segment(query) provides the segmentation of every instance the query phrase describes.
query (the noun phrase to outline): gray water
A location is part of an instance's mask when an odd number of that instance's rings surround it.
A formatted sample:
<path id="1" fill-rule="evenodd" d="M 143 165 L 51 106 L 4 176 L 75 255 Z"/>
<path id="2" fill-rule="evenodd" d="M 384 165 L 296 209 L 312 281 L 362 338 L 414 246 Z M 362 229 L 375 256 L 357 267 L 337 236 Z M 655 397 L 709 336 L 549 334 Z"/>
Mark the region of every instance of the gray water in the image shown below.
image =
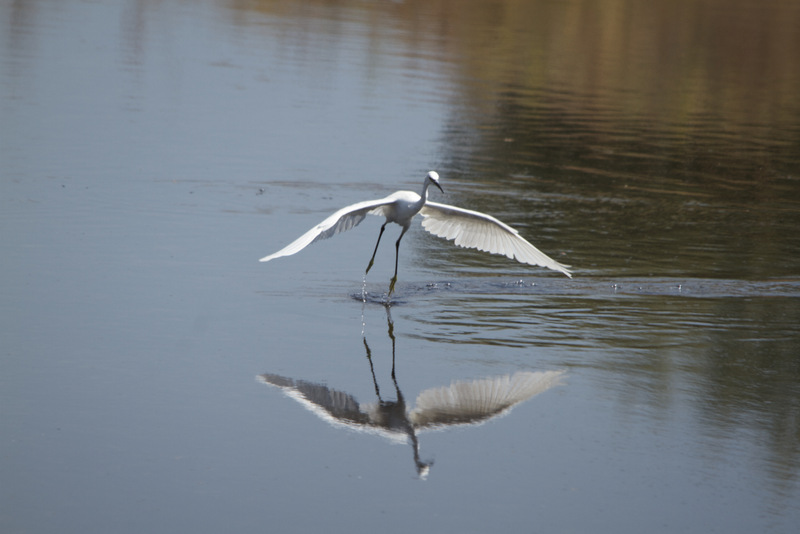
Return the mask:
<path id="1" fill-rule="evenodd" d="M 419 2 L 26 0 L 0 3 L 0 529 L 4 532 L 489 532 L 794 532 L 800 521 L 800 208 L 800 8 L 793 2 L 582 2 Z M 371 272 L 363 277 L 382 220 L 370 217 L 356 229 L 264 265 L 256 260 L 279 249 L 342 206 L 419 186 L 427 170 L 438 170 L 445 192 L 431 199 L 493 214 L 575 272 L 573 278 L 451 245 L 413 226 L 402 242 L 396 294 L 386 298 L 399 228 L 389 226 Z M 449 411 L 434 414 L 431 399 L 450 395 Z M 552 379 L 527 389 L 508 386 L 527 377 Z M 378 409 L 395 425 L 367 422 Z M 452 398 L 479 405 L 469 416 Z"/>

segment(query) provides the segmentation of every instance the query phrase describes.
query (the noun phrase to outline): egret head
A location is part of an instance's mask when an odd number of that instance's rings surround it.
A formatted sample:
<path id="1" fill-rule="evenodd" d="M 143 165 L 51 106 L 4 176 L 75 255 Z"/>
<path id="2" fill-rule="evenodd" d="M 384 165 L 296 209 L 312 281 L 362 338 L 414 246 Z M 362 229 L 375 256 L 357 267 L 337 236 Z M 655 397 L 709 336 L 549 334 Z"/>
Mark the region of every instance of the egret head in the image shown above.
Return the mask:
<path id="1" fill-rule="evenodd" d="M 431 182 L 434 186 L 435 185 L 443 194 L 444 192 L 439 182 L 439 176 L 437 172 L 435 171 L 429 171 L 426 176 L 426 180 Z"/>

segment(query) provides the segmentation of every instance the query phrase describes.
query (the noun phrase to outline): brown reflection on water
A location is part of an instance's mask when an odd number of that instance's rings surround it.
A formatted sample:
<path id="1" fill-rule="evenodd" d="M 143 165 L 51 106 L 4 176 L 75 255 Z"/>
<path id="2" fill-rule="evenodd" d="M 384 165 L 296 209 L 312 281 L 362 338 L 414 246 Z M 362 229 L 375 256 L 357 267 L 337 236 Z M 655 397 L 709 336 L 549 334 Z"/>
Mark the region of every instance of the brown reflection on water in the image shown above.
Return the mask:
<path id="1" fill-rule="evenodd" d="M 287 17 L 330 16 L 332 23 L 352 17 L 373 26 L 376 52 L 382 42 L 405 44 L 445 63 L 455 63 L 474 92 L 482 97 L 499 88 L 519 91 L 518 99 L 535 98 L 537 88 L 552 88 L 563 97 L 550 105 L 571 114 L 589 116 L 595 113 L 610 113 L 620 120 L 650 118 L 692 129 L 693 118 L 708 113 L 726 117 L 741 127 L 773 124 L 796 125 L 800 106 L 796 97 L 800 89 L 800 69 L 796 52 L 800 47 L 800 7 L 792 1 L 720 0 L 691 1 L 579 0 L 510 0 L 490 2 L 409 1 L 403 2 L 316 1 L 290 2 L 282 0 L 220 0 L 239 11 Z M 479 98 L 487 110 L 493 106 L 492 99 Z M 769 129 L 757 131 L 762 136 L 771 134 Z M 621 97 L 616 106 L 607 103 Z M 392 27 L 408 31 L 392 32 Z"/>
<path id="2" fill-rule="evenodd" d="M 497 15 L 484 21 L 485 32 L 479 33 L 477 39 L 463 36 L 460 40 L 465 49 L 461 59 L 478 79 L 503 80 L 508 86 L 529 87 L 558 86 L 568 94 L 596 96 L 602 100 L 617 91 L 625 96 L 624 105 L 613 111 L 622 117 L 660 116 L 666 121 L 689 123 L 688 118 L 703 112 L 714 111 L 737 119 L 741 123 L 789 122 L 784 112 L 799 109 L 794 95 L 800 76 L 795 52 L 800 44 L 796 29 L 800 20 L 800 10 L 789 2 L 717 1 L 668 1 L 646 2 L 608 0 L 604 1 L 540 2 L 512 1 L 500 3 Z M 565 110 L 583 104 L 590 111 L 598 102 L 567 98 L 562 102 Z M 515 62 L 496 62 L 497 57 L 515 57 Z M 474 28 L 480 19 L 475 17 L 467 26 Z"/>
<path id="3" fill-rule="evenodd" d="M 259 58 L 278 58 L 268 65 L 290 66 L 298 85 L 314 79 L 305 70 L 347 76 L 343 63 L 364 69 L 368 82 L 390 71 L 419 91 L 402 99 L 410 108 L 422 100 L 448 104 L 449 113 L 432 166 L 440 170 L 447 196 L 438 200 L 490 213 L 515 226 L 546 253 L 575 267 L 575 280 L 559 280 L 499 258 L 455 248 L 419 231 L 408 260 L 420 263 L 431 280 L 455 280 L 428 302 L 418 294 L 407 297 L 409 335 L 431 344 L 462 345 L 456 366 L 469 359 L 482 365 L 530 352 L 552 367 L 569 366 L 579 378 L 621 399 L 623 410 L 644 413 L 635 431 L 659 431 L 659 420 L 677 419 L 688 404 L 692 419 L 675 425 L 685 442 L 716 460 L 726 460 L 724 446 L 752 445 L 771 478 L 796 495 L 800 458 L 800 385 L 797 275 L 800 271 L 800 81 L 800 5 L 797 1 L 719 0 L 553 0 L 364 2 L 357 0 L 216 0 L 215 21 L 200 29 L 237 44 L 226 56 L 202 55 L 212 68 L 244 66 L 266 83 L 287 73 L 266 71 Z M 170 33 L 189 10 L 208 8 L 208 3 L 126 0 L 119 20 L 123 67 L 144 78 L 164 75 L 152 69 L 151 43 L 179 43 L 172 67 L 198 60 L 183 53 L 198 43 Z M 36 41 L 59 16 L 53 0 L 14 1 L 4 26 L 11 57 L 2 67 L 14 97 L 27 108 L 29 89 L 19 74 L 40 59 Z M 349 125 L 292 121 L 299 149 L 315 155 L 315 142 L 347 133 Z M 175 212 L 192 232 L 172 242 L 175 256 L 188 257 L 214 240 L 186 209 Z M 127 113 L 113 118 L 118 123 L 140 122 L 173 104 L 153 100 L 133 121 Z M 291 175 L 280 178 L 329 201 L 330 188 L 316 180 L 300 183 Z M 82 166 L 56 160 L 57 175 L 80 175 Z M 503 289 L 485 282 L 523 277 L 529 284 Z M 314 276 L 314 296 L 341 290 Z M 180 324 L 197 311 L 176 305 L 174 321 Z M 73 250 L 68 262 L 77 263 L 94 246 Z M 225 91 L 211 94 L 215 104 L 241 95 Z M 260 175 L 242 186 L 250 194 L 262 185 Z M 269 205 L 265 198 L 241 201 L 248 208 Z M 712 280 L 719 289 L 686 296 Z M 141 222 L 141 213 L 126 206 L 126 220 Z M 326 92 L 323 88 L 296 105 L 307 106 Z M 161 269 L 144 270 L 144 276 L 166 280 Z M 129 332 L 123 329 L 103 334 L 124 341 Z M 192 124 L 188 111 L 168 119 Z M 114 45 L 92 43 L 86 50 L 113 49 Z M 98 285 L 73 286 L 89 296 Z M 646 291 L 615 292 L 635 283 Z M 358 173 L 355 188 L 374 178 Z M 306 311 L 315 300 L 298 293 Z M 228 127 L 224 122 L 208 122 L 211 131 Z M 89 212 L 92 204 L 61 205 Z M 250 36 L 260 31 L 272 38 L 263 42 Z M 145 256 L 138 265 L 163 265 Z M 157 204 L 156 209 L 173 212 L 174 204 Z M 186 86 L 180 97 L 204 90 Z M 150 317 L 150 301 L 137 311 Z M 82 120 L 73 132 L 91 131 Z M 34 116 L 46 127 L 51 116 Z M 791 286 L 772 294 L 781 281 Z M 268 225 L 280 215 L 264 215 Z"/>
<path id="4" fill-rule="evenodd" d="M 449 92 L 428 96 L 448 102 L 452 113 L 442 128 L 443 159 L 435 164 L 450 187 L 446 201 L 491 213 L 518 228 L 544 250 L 576 268 L 579 274 L 689 276 L 755 279 L 790 276 L 800 271 L 800 186 L 800 98 L 800 68 L 795 51 L 800 49 L 800 5 L 785 1 L 606 1 L 392 2 L 323 1 L 226 0 L 238 22 L 256 24 L 260 15 L 293 20 L 305 17 L 323 22 L 299 24 L 299 36 L 329 33 L 339 37 L 355 30 L 353 20 L 369 35 L 368 61 L 378 64 L 387 57 L 401 57 L 410 78 L 445 74 L 452 82 Z M 431 261 L 451 262 L 453 252 L 430 246 Z M 327 49 L 308 44 L 307 54 L 325 54 Z M 298 40 L 298 33 L 287 30 L 286 39 Z"/>
<path id="5" fill-rule="evenodd" d="M 800 88 L 796 58 L 799 8 L 788 3 L 720 2 L 607 2 L 507 2 L 495 18 L 471 19 L 475 33 L 459 35 L 460 63 L 465 82 L 445 136 L 450 148 L 448 165 L 468 182 L 480 181 L 481 196 L 461 203 L 498 215 L 536 235 L 543 250 L 567 252 L 561 260 L 574 265 L 581 274 L 704 276 L 756 279 L 793 275 L 800 268 L 794 252 L 800 248 L 800 188 L 796 187 L 800 164 L 800 106 L 794 96 Z"/>

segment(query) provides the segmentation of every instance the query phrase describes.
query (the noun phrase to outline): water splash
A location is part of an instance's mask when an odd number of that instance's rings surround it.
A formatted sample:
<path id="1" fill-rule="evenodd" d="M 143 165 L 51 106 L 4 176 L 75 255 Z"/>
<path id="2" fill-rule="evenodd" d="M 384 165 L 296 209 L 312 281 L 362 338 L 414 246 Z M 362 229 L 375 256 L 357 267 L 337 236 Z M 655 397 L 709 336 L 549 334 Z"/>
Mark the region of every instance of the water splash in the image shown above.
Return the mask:
<path id="1" fill-rule="evenodd" d="M 361 295 L 362 301 L 365 305 L 367 299 L 366 282 L 366 274 L 364 274 L 362 285 Z"/>
<path id="2" fill-rule="evenodd" d="M 362 338 L 366 337 L 365 336 L 365 329 L 366 325 L 365 320 L 365 311 L 367 299 L 366 284 L 366 275 L 365 273 L 363 280 L 361 292 L 361 299 L 362 303 L 361 312 L 361 324 L 362 328 L 361 333 Z"/>

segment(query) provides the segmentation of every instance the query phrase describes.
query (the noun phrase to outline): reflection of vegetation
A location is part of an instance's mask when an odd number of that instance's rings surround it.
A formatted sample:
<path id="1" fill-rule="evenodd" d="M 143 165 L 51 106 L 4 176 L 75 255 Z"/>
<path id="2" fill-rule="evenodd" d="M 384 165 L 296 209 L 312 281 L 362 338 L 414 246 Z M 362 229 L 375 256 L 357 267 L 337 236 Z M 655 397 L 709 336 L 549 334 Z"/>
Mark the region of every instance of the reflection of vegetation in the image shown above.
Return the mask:
<path id="1" fill-rule="evenodd" d="M 448 162 L 443 170 L 448 201 L 490 213 L 514 225 L 549 253 L 568 252 L 558 260 L 573 264 L 580 275 L 711 277 L 736 281 L 795 277 L 800 267 L 800 200 L 796 177 L 800 176 L 800 10 L 796 2 L 739 0 L 498 0 L 493 2 L 430 0 L 397 2 L 249 0 L 219 0 L 235 7 L 285 18 L 320 12 L 319 23 L 305 23 L 306 31 L 345 34 L 358 20 L 372 51 L 403 58 L 409 75 L 424 78 L 435 67 L 453 83 L 446 93 L 431 96 L 449 101 L 452 111 L 442 133 Z M 800 370 L 796 356 L 799 318 L 796 298 L 752 298 L 694 300 L 658 298 L 620 310 L 605 299 L 578 299 L 583 309 L 570 311 L 571 301 L 553 304 L 566 321 L 538 320 L 537 305 L 522 304 L 518 315 L 505 295 L 503 307 L 473 303 L 437 320 L 437 334 L 483 325 L 469 342 L 520 346 L 569 344 L 576 331 L 601 336 L 591 341 L 620 355 L 604 366 L 652 404 L 665 406 L 677 376 L 682 387 L 688 387 L 704 428 L 719 435 L 754 428 L 773 456 L 767 459 L 778 481 L 795 477 L 800 455 Z M 452 264 L 452 253 L 475 274 L 486 273 L 485 258 L 468 263 L 472 253 L 429 245 L 425 265 Z M 460 174 L 469 178 L 457 187 L 447 188 Z"/>
<path id="2" fill-rule="evenodd" d="M 797 357 L 797 326 L 800 322 L 800 307 L 795 299 L 759 299 L 751 300 L 720 301 L 717 312 L 722 317 L 735 318 L 736 324 L 731 324 L 736 333 L 721 331 L 712 337 L 711 345 L 700 362 L 698 372 L 703 378 L 702 393 L 707 402 L 700 407 L 703 421 L 715 428 L 721 428 L 733 434 L 741 426 L 758 430 L 769 444 L 772 455 L 767 462 L 771 475 L 781 480 L 792 481 L 798 476 L 800 457 L 800 361 Z"/>
<path id="3" fill-rule="evenodd" d="M 800 49 L 800 10 L 791 2 L 769 1 L 755 4 L 750 0 L 666 0 L 646 2 L 635 0 L 592 0 L 552 1 L 510 0 L 487 2 L 416 0 L 401 2 L 361 2 L 356 0 L 291 2 L 284 0 L 220 0 L 238 8 L 289 17 L 336 10 L 325 26 L 309 25 L 309 31 L 340 31 L 347 19 L 356 19 L 370 25 L 376 48 L 383 42 L 456 66 L 461 73 L 461 86 L 480 96 L 469 103 L 488 109 L 509 96 L 531 108 L 540 104 L 541 89 L 558 96 L 546 105 L 567 115 L 588 116 L 596 114 L 616 120 L 659 120 L 674 126 L 677 131 L 690 132 L 698 117 L 710 115 L 724 118 L 721 129 L 754 127 L 750 134 L 760 138 L 772 137 L 771 125 L 793 126 L 800 122 L 800 66 L 796 51 Z"/>
<path id="4" fill-rule="evenodd" d="M 798 112 L 800 69 L 796 51 L 800 49 L 800 10 L 786 3 L 766 2 L 755 8 L 753 1 L 671 1 L 642 2 L 631 0 L 544 2 L 520 0 L 492 3 L 493 17 L 476 10 L 455 10 L 447 25 L 457 36 L 460 56 L 477 79 L 502 81 L 505 86 L 519 89 L 558 86 L 565 98 L 560 107 L 565 110 L 581 105 L 601 113 L 611 112 L 622 117 L 660 116 L 673 123 L 691 124 L 690 118 L 700 113 L 718 112 L 738 119 L 741 124 L 792 122 L 786 111 Z M 535 91 L 526 95 L 535 98 Z"/>
<path id="5" fill-rule="evenodd" d="M 621 400 L 622 410 L 640 414 L 656 422 L 671 419 L 684 403 L 690 404 L 698 441 L 706 441 L 713 450 L 723 450 L 742 436 L 744 443 L 762 448 L 764 469 L 776 485 L 791 487 L 800 476 L 800 360 L 797 355 L 800 308 L 797 297 L 700 297 L 668 295 L 665 290 L 649 296 L 647 292 L 660 289 L 651 285 L 642 295 L 620 294 L 615 298 L 598 296 L 596 292 L 569 297 L 530 288 L 505 291 L 501 296 L 489 295 L 440 292 L 438 314 L 425 318 L 437 327 L 425 338 L 434 343 L 444 340 L 487 345 L 491 344 L 518 347 L 553 347 L 560 363 L 573 368 L 590 367 Z M 635 285 L 635 281 L 621 282 L 621 292 Z M 569 347 L 567 362 L 557 348 Z M 683 288 L 689 294 L 698 287 Z"/>
<path id="6" fill-rule="evenodd" d="M 614 270 L 623 275 L 707 276 L 760 279 L 797 273 L 800 244 L 800 201 L 796 178 L 800 172 L 800 66 L 796 51 L 800 49 L 800 11 L 794 3 L 709 0 L 600 0 L 460 2 L 410 0 L 405 2 L 220 0 L 237 8 L 237 19 L 246 24 L 253 12 L 305 22 L 292 25 L 285 38 L 307 45 L 306 53 L 329 57 L 334 41 L 319 38 L 320 33 L 335 37 L 363 31 L 370 64 L 384 57 L 402 58 L 410 76 L 447 75 L 452 91 L 431 96 L 451 103 L 451 120 L 443 128 L 445 185 L 464 173 L 479 188 L 467 198 L 450 198 L 452 202 L 499 216 L 551 253 L 567 252 L 560 260 L 580 269 Z M 502 182 L 502 192 L 489 191 Z"/>

